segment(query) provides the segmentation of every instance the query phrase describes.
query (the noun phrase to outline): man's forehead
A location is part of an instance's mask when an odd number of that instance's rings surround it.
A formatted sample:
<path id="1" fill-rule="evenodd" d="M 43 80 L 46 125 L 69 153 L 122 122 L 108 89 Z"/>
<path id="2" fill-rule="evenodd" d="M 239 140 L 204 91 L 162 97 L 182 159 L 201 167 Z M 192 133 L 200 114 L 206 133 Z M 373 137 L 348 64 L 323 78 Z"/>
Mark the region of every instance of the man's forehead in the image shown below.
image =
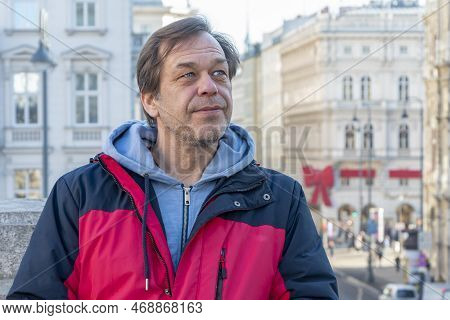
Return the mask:
<path id="1" fill-rule="evenodd" d="M 169 60 L 176 60 L 183 59 L 184 57 L 188 58 L 193 55 L 207 53 L 213 54 L 217 60 L 221 57 L 225 60 L 225 54 L 221 46 L 217 40 L 207 32 L 201 32 L 190 37 L 177 43 L 167 54 L 166 58 Z M 165 49 L 163 44 L 162 49 L 163 50 Z"/>

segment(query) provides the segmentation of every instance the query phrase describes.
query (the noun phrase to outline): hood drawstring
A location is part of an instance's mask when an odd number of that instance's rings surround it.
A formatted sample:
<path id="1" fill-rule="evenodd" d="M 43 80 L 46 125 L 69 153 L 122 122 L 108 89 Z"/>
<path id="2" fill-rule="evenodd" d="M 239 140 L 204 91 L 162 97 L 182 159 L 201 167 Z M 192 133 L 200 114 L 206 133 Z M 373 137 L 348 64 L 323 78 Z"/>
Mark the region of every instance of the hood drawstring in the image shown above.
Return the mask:
<path id="1" fill-rule="evenodd" d="M 145 186 L 145 193 L 144 210 L 142 226 L 142 241 L 144 261 L 144 265 L 145 287 L 145 291 L 148 291 L 150 272 L 148 257 L 147 244 L 146 238 L 147 217 L 149 201 L 149 195 L 150 179 L 148 174 L 144 174 Z"/>

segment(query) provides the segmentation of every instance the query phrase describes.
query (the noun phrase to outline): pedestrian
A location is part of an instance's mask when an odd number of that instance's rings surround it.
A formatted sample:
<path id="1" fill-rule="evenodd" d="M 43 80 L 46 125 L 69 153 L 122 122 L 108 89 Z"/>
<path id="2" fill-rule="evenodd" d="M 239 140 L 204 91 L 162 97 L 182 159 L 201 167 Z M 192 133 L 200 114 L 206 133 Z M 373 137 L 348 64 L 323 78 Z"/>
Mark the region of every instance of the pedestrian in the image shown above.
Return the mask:
<path id="1" fill-rule="evenodd" d="M 382 263 L 383 253 L 383 242 L 381 241 L 377 241 L 376 244 L 376 249 L 375 249 L 377 257 L 378 257 L 378 267 L 381 267 Z"/>
<path id="2" fill-rule="evenodd" d="M 333 239 L 329 239 L 328 243 L 328 247 L 330 254 L 331 257 L 335 256 L 334 255 L 334 251 L 335 243 Z"/>
<path id="3" fill-rule="evenodd" d="M 233 106 L 231 81 L 238 67 L 239 55 L 233 44 L 223 34 L 212 32 L 205 18 L 189 17 L 172 23 L 154 32 L 144 45 L 137 63 L 137 80 L 147 121 L 129 121 L 114 129 L 105 144 L 104 153 L 98 155 L 88 164 L 65 175 L 58 180 L 49 196 L 8 296 L 9 299 L 255 299 L 338 299 L 336 280 L 317 232 L 301 185 L 290 177 L 258 165 L 254 160 L 255 144 L 246 129 L 230 122 Z"/>
<path id="4" fill-rule="evenodd" d="M 417 262 L 416 268 L 417 267 L 421 268 L 426 268 L 427 266 L 427 260 L 428 260 L 426 255 L 425 254 L 422 250 L 420 250 L 419 255 Z"/>
<path id="5" fill-rule="evenodd" d="M 395 264 L 396 272 L 400 272 L 400 265 L 401 261 L 399 255 L 396 255 L 395 260 Z"/>
<path id="6" fill-rule="evenodd" d="M 363 231 L 359 232 L 356 238 L 355 244 L 355 248 L 357 252 L 358 251 L 362 249 L 364 245 L 364 243 L 363 232 L 361 232 Z"/>
<path id="7" fill-rule="evenodd" d="M 353 248 L 355 248 L 355 236 L 353 232 L 350 232 L 349 234 L 348 251 L 349 251 Z"/>

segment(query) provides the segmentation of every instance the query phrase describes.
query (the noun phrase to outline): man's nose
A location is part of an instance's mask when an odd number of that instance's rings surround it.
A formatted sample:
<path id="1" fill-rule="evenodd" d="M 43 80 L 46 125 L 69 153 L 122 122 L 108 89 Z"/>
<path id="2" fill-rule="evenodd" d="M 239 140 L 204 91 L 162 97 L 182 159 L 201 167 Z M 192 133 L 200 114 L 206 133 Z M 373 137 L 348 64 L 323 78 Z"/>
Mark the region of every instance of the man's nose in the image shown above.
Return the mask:
<path id="1" fill-rule="evenodd" d="M 210 96 L 218 93 L 217 85 L 216 84 L 209 74 L 203 74 L 199 80 L 198 87 L 198 95 L 201 96 Z"/>

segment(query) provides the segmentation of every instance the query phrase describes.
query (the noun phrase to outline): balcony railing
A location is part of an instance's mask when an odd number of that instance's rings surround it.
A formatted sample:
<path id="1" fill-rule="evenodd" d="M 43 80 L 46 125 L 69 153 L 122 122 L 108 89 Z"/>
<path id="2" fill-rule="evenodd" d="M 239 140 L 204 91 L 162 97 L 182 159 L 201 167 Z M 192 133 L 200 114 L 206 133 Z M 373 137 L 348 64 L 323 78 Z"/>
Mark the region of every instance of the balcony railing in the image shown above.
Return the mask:
<path id="1" fill-rule="evenodd" d="M 102 144 L 106 138 L 109 132 L 109 127 L 100 126 L 96 127 L 76 127 L 72 126 L 65 128 L 65 133 L 64 148 L 100 148 Z"/>
<path id="2" fill-rule="evenodd" d="M 30 128 L 11 127 L 7 127 L 5 130 L 5 148 L 30 147 L 39 147 L 42 143 L 42 130 L 40 127 Z"/>

